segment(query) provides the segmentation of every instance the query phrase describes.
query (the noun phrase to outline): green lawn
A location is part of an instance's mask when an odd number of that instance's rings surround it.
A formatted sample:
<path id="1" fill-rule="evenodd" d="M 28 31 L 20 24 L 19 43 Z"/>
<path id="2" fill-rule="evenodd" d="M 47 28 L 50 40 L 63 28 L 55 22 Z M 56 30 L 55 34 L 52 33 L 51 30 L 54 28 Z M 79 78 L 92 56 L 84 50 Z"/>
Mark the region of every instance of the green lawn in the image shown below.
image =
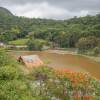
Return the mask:
<path id="1" fill-rule="evenodd" d="M 26 45 L 26 43 L 27 43 L 29 39 L 17 39 L 19 40 L 10 41 L 9 44 L 12 45 Z"/>
<path id="2" fill-rule="evenodd" d="M 12 41 L 9 42 L 10 45 L 26 45 L 26 43 L 27 43 L 29 39 L 28 38 L 26 39 L 19 39 Z M 46 41 L 42 39 L 34 39 L 38 42 L 40 42 L 44 44 L 48 44 L 48 41 Z"/>

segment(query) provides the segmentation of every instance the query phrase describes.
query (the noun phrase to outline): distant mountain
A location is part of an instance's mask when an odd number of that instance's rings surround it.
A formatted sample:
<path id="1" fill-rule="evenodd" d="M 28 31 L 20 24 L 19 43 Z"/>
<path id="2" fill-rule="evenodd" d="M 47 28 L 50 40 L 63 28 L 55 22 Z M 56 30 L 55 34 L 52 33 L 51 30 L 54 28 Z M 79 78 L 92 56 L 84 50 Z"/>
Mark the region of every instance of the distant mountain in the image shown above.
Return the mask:
<path id="1" fill-rule="evenodd" d="M 8 9 L 1 7 L 0 8 L 0 16 L 13 16 L 13 15 Z"/>

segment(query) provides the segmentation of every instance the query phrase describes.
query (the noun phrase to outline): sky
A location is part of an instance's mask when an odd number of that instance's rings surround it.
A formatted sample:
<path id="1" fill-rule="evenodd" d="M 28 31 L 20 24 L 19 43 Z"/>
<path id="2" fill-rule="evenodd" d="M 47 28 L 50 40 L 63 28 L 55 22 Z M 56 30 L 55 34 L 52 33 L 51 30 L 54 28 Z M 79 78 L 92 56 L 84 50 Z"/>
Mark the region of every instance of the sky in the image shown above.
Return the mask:
<path id="1" fill-rule="evenodd" d="M 23 16 L 31 18 L 39 18 L 56 19 L 66 19 L 71 18 L 75 16 L 76 16 L 80 17 L 78 16 L 94 15 L 98 13 L 100 13 L 100 0 L 0 0 L 0 6 L 3 7 L 7 8 L 8 9 L 15 15 L 19 16 Z"/>

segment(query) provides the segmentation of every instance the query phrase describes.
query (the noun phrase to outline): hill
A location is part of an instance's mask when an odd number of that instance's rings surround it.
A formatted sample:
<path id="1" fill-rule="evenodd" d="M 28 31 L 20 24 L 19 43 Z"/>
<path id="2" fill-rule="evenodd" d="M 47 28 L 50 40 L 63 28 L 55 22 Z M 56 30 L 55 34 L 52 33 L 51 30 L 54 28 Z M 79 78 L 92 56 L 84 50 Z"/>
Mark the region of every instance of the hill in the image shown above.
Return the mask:
<path id="1" fill-rule="evenodd" d="M 20 38 L 24 39 L 22 38 L 30 37 L 31 34 L 31 38 L 39 39 L 43 39 L 48 41 L 51 42 L 52 42 L 53 46 L 56 46 L 62 48 L 73 48 L 77 47 L 80 49 L 78 50 L 86 51 L 89 49 L 93 49 L 94 47 L 94 51 L 98 52 L 100 47 L 100 14 L 98 14 L 94 16 L 90 16 L 90 15 L 83 17 L 75 17 L 71 19 L 65 20 L 58 20 L 46 19 L 42 19 L 36 18 L 38 19 L 32 18 L 27 18 L 23 17 L 13 16 L 12 15 L 9 11 L 3 8 L 4 9 L 0 11 L 4 13 L 1 13 L 0 16 L 0 41 L 3 42 L 7 43 L 10 41 L 16 40 Z M 95 47 L 97 47 L 96 49 Z M 9 16 L 6 16 L 7 15 Z"/>
<path id="2" fill-rule="evenodd" d="M 0 17 L 1 15 L 4 16 L 13 16 L 13 15 L 8 9 L 1 7 L 0 8 Z"/>

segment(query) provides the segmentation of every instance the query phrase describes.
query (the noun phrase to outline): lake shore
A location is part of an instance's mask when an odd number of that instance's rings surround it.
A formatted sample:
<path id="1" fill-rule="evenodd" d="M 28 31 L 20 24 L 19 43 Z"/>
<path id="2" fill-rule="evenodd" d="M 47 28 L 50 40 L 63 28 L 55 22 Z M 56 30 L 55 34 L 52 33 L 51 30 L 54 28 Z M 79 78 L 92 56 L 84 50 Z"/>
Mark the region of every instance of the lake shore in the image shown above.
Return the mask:
<path id="1" fill-rule="evenodd" d="M 48 65 L 48 66 L 56 68 L 66 68 L 73 71 L 78 72 L 85 72 L 89 73 L 93 76 L 100 80 L 100 73 L 99 75 L 100 71 L 98 69 L 100 65 L 99 61 L 100 62 L 99 58 L 100 60 L 100 57 L 96 57 L 88 56 L 80 54 L 77 54 L 77 52 L 66 50 L 59 50 L 55 49 L 57 50 L 52 49 L 52 50 L 36 51 L 20 50 L 22 51 L 10 50 L 7 52 L 11 55 L 13 55 L 11 56 L 16 58 L 14 59 L 18 59 L 19 56 L 24 55 L 33 55 L 35 54 L 39 56 L 41 60 L 43 60 L 45 62 L 50 62 L 46 64 Z"/>
<path id="2" fill-rule="evenodd" d="M 97 62 L 100 62 L 100 56 L 91 56 L 82 54 L 78 54 L 77 51 L 73 51 L 65 50 L 46 50 L 47 52 L 52 53 L 62 54 L 66 54 L 77 55 L 86 57 L 93 60 Z"/>
<path id="3" fill-rule="evenodd" d="M 75 49 L 52 49 L 48 50 L 43 50 L 46 52 L 60 54 L 67 54 L 76 55 L 83 56 L 92 60 L 97 61 L 95 62 L 100 63 L 100 56 L 91 56 L 77 53 L 77 50 Z M 17 51 L 20 52 L 32 52 L 34 51 L 22 50 Z M 10 50 L 7 52 L 15 51 L 16 53 L 16 50 Z M 41 50 L 41 52 L 42 52 L 42 51 Z"/>

